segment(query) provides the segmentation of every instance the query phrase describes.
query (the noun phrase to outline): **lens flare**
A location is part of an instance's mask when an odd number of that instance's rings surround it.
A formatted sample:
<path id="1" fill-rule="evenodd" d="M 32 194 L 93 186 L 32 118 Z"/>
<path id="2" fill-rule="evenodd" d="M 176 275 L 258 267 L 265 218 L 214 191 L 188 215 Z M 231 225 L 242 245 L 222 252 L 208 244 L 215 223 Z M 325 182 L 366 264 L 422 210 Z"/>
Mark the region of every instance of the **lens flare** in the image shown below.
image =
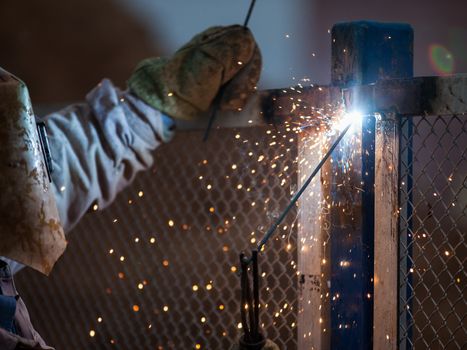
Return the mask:
<path id="1" fill-rule="evenodd" d="M 432 67 L 438 74 L 442 75 L 449 74 L 453 73 L 454 69 L 454 58 L 452 53 L 448 49 L 441 45 L 437 44 L 432 44 L 429 48 L 429 54 L 430 62 Z"/>

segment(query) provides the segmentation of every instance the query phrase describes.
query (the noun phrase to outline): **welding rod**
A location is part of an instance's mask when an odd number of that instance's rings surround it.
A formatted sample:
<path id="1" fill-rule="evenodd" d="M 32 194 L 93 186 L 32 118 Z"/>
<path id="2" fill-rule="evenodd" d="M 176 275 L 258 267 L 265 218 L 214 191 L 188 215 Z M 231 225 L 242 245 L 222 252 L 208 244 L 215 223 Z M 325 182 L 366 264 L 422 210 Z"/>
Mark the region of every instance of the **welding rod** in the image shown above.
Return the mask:
<path id="1" fill-rule="evenodd" d="M 210 131 L 213 125 L 217 112 L 218 109 L 224 93 L 222 87 L 221 89 L 218 93 L 217 98 L 214 100 L 212 109 L 208 124 L 204 134 L 203 139 L 204 143 L 208 139 Z M 252 0 L 244 22 L 243 27 L 247 27 L 248 23 L 255 5 L 256 0 Z"/>
<path id="2" fill-rule="evenodd" d="M 265 235 L 258 245 L 256 250 L 260 251 L 269 239 L 276 229 L 281 223 L 288 213 L 292 208 L 303 193 L 329 157 L 345 135 L 350 128 L 353 123 L 349 123 L 349 124 L 341 133 L 330 148 L 303 185 L 300 189 L 294 196 L 289 204 L 276 221 L 270 228 Z"/>
<path id="3" fill-rule="evenodd" d="M 246 27 L 248 26 L 248 23 L 254 7 L 256 0 L 252 0 L 245 20 L 243 26 Z"/>

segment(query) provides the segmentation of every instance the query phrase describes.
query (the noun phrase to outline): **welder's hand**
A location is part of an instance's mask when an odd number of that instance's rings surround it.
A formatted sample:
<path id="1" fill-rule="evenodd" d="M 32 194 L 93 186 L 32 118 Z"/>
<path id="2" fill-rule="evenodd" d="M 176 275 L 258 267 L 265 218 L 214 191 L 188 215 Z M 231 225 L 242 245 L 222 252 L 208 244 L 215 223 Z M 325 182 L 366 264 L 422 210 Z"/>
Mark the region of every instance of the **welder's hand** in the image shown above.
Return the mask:
<path id="1" fill-rule="evenodd" d="M 178 50 L 171 58 L 152 58 L 144 60 L 137 66 L 128 83 L 131 92 L 153 107 L 171 117 L 190 120 L 199 118 L 206 114 L 221 91 L 219 98 L 219 109 L 224 110 L 236 110 L 242 108 L 251 94 L 255 89 L 261 70 L 261 55 L 251 32 L 247 28 L 237 25 L 223 27 L 212 27 L 197 35 L 189 42 Z"/>

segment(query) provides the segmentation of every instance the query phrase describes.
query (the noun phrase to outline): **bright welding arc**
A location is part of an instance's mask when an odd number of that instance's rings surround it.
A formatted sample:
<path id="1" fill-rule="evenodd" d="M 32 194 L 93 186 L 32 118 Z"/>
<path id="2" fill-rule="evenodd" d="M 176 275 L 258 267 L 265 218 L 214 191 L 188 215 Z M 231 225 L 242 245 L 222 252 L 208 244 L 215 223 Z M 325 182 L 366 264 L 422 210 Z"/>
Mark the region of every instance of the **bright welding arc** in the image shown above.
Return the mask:
<path id="1" fill-rule="evenodd" d="M 321 160 L 312 173 L 305 182 L 299 190 L 294 196 L 289 204 L 276 221 L 270 228 L 265 235 L 258 245 L 256 250 L 260 251 L 286 216 L 306 189 L 316 175 L 330 156 L 334 150 L 343 138 L 352 125 L 352 123 L 349 123 L 332 145 L 325 155 Z"/>

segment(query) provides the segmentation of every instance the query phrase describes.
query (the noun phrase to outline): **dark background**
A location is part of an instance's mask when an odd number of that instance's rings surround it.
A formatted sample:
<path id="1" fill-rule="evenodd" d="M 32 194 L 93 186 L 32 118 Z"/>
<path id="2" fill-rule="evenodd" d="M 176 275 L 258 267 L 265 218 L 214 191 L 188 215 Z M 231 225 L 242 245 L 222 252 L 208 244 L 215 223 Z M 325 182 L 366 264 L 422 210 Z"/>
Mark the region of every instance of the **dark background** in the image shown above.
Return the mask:
<path id="1" fill-rule="evenodd" d="M 223 25 L 243 22 L 250 0 L 170 0 L 69 0 L 65 1 L 55 0 L 0 0 L 0 65 L 20 77 L 28 84 L 33 102 L 50 104 L 81 100 L 88 91 L 104 77 L 110 78 L 118 85 L 123 87 L 136 62 L 148 56 L 170 54 L 196 33 L 212 25 Z M 301 0 L 258 0 L 250 24 L 263 52 L 264 68 L 260 87 L 265 88 L 276 88 L 295 85 L 305 76 L 315 83 L 328 83 L 330 79 L 330 36 L 327 31 L 337 22 L 363 19 L 411 23 L 415 31 L 415 75 L 437 75 L 441 72 L 430 63 L 430 45 L 437 44 L 447 49 L 455 66 L 451 73 L 467 72 L 467 22 L 465 18 L 467 2 L 462 0 L 431 1 L 423 0 L 356 0 L 352 1 L 332 0 L 321 1 Z"/>

